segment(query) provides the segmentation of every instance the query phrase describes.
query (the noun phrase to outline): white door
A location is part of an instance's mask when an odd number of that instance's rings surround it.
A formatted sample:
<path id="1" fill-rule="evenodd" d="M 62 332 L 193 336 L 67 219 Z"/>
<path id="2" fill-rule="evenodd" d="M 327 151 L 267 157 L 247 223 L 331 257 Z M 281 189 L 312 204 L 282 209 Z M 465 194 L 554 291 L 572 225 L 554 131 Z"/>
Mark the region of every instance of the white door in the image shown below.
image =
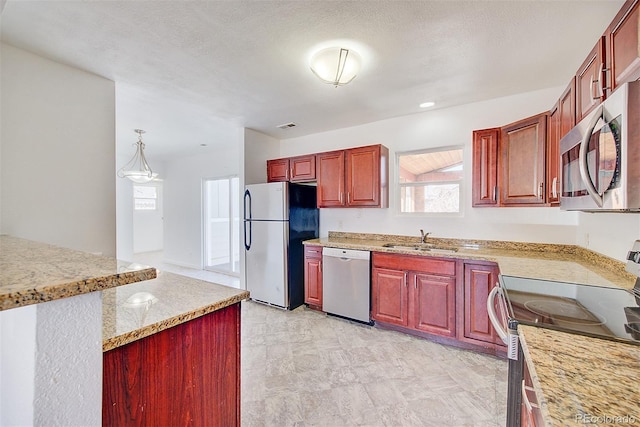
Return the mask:
<path id="1" fill-rule="evenodd" d="M 208 270 L 234 275 L 239 275 L 240 234 L 239 199 L 238 201 L 239 181 L 237 177 L 205 180 L 203 189 L 204 207 L 204 267 Z"/>

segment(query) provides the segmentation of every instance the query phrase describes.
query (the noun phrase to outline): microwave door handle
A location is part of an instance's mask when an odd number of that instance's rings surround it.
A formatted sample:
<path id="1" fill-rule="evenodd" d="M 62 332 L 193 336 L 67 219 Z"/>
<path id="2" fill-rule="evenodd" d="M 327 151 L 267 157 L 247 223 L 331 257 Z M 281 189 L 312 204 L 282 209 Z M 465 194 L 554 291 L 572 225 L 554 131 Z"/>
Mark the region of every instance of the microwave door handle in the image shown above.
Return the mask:
<path id="1" fill-rule="evenodd" d="M 600 105 L 593 116 L 586 130 L 581 143 L 579 153 L 579 167 L 581 178 L 586 187 L 587 191 L 598 207 L 603 207 L 603 197 L 599 194 L 592 181 L 588 171 L 588 161 L 587 157 L 588 153 L 588 146 L 594 129 L 599 119 L 604 116 L 604 110 L 602 105 Z"/>
<path id="2" fill-rule="evenodd" d="M 487 309 L 488 315 L 492 325 L 502 341 L 506 344 L 508 344 L 508 336 L 505 328 L 500 322 L 496 313 L 495 306 L 495 300 L 496 296 L 503 298 L 501 289 L 496 285 L 491 291 L 487 299 Z"/>

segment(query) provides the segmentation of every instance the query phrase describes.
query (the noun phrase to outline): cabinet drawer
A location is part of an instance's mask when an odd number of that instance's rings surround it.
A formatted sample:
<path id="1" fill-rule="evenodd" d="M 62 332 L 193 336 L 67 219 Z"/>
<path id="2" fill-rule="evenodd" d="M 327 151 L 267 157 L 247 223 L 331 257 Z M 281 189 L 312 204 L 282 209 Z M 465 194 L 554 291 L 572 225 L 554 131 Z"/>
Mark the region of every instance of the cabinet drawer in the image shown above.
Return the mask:
<path id="1" fill-rule="evenodd" d="M 322 258 L 322 247 L 320 246 L 313 246 L 305 245 L 304 250 L 304 257 L 307 258 Z"/>
<path id="2" fill-rule="evenodd" d="M 373 267 L 386 268 L 398 270 L 415 271 L 443 275 L 455 276 L 456 272 L 456 261 L 429 257 L 407 255 L 391 254 L 375 252 L 373 255 Z"/>

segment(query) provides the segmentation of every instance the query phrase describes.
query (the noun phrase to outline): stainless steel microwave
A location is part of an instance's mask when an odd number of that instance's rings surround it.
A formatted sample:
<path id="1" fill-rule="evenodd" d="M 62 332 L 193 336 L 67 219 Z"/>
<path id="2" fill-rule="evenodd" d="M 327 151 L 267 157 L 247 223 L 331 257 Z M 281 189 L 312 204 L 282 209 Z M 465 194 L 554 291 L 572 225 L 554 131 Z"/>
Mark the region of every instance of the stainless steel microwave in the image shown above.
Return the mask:
<path id="1" fill-rule="evenodd" d="M 640 81 L 623 84 L 601 104 L 576 125 L 560 142 L 561 169 L 560 174 L 560 208 L 564 210 L 595 211 L 619 211 L 640 212 Z"/>

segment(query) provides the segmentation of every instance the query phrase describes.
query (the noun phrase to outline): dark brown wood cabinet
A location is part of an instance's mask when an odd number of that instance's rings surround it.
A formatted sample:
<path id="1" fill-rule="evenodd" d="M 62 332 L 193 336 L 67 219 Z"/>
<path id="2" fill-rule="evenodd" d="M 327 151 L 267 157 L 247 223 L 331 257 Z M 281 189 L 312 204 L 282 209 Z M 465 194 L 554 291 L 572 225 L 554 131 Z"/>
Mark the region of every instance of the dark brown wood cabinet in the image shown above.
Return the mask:
<path id="1" fill-rule="evenodd" d="M 498 166 L 499 172 L 500 203 L 504 206 L 523 205 L 538 205 L 545 204 L 546 189 L 545 184 L 545 161 L 547 132 L 546 127 L 548 113 L 543 113 L 516 122 L 501 128 L 501 132 L 499 144 L 500 150 L 500 157 Z"/>
<path id="2" fill-rule="evenodd" d="M 373 145 L 337 151 L 316 154 L 316 167 L 318 191 L 318 208 L 339 207 L 373 207 L 384 208 L 388 207 L 388 149 L 381 145 Z"/>
<path id="3" fill-rule="evenodd" d="M 604 37 L 601 37 L 586 58 L 576 74 L 576 119 L 579 121 L 594 109 L 600 103 L 605 99 L 605 89 L 606 85 L 604 72 L 605 66 L 605 42 Z"/>
<path id="4" fill-rule="evenodd" d="M 488 316 L 487 307 L 487 301 L 491 289 L 497 284 L 499 271 L 497 264 L 487 263 L 464 263 L 464 323 L 463 338 L 466 340 L 478 341 L 493 344 L 504 345 L 495 331 Z"/>
<path id="5" fill-rule="evenodd" d="M 456 333 L 455 299 L 456 293 L 456 261 L 415 256 L 374 253 L 372 273 L 372 318 L 377 321 L 441 336 L 454 337 Z"/>
<path id="6" fill-rule="evenodd" d="M 478 130 L 473 132 L 473 160 L 472 167 L 473 173 L 472 184 L 472 206 L 498 206 L 498 144 L 500 131 L 499 127 L 491 129 Z"/>
<path id="7" fill-rule="evenodd" d="M 102 426 L 151 426 L 170 425 L 193 426 L 240 426 L 240 303 L 227 307 L 106 352 L 103 357 L 103 391 Z"/>
<path id="8" fill-rule="evenodd" d="M 575 125 L 575 79 L 572 79 L 558 101 L 550 111 L 548 119 L 547 134 L 547 149 L 546 158 L 547 164 L 546 171 L 547 203 L 554 205 L 559 205 L 560 177 L 560 141 Z"/>
<path id="9" fill-rule="evenodd" d="M 287 158 L 267 160 L 267 182 L 277 182 L 281 181 L 300 182 L 308 182 L 316 180 L 316 160 L 314 154 Z"/>
<path id="10" fill-rule="evenodd" d="M 607 60 L 610 79 L 609 83 L 611 90 L 614 90 L 623 83 L 640 79 L 640 2 L 637 0 L 630 0 L 625 2 L 621 9 L 612 22 L 606 34 L 605 38 L 608 42 L 607 46 L 608 50 Z"/>
<path id="11" fill-rule="evenodd" d="M 322 310 L 322 297 L 323 293 L 322 280 L 322 247 L 316 246 L 305 245 L 304 250 L 304 287 L 305 297 L 304 301 L 312 308 Z"/>

